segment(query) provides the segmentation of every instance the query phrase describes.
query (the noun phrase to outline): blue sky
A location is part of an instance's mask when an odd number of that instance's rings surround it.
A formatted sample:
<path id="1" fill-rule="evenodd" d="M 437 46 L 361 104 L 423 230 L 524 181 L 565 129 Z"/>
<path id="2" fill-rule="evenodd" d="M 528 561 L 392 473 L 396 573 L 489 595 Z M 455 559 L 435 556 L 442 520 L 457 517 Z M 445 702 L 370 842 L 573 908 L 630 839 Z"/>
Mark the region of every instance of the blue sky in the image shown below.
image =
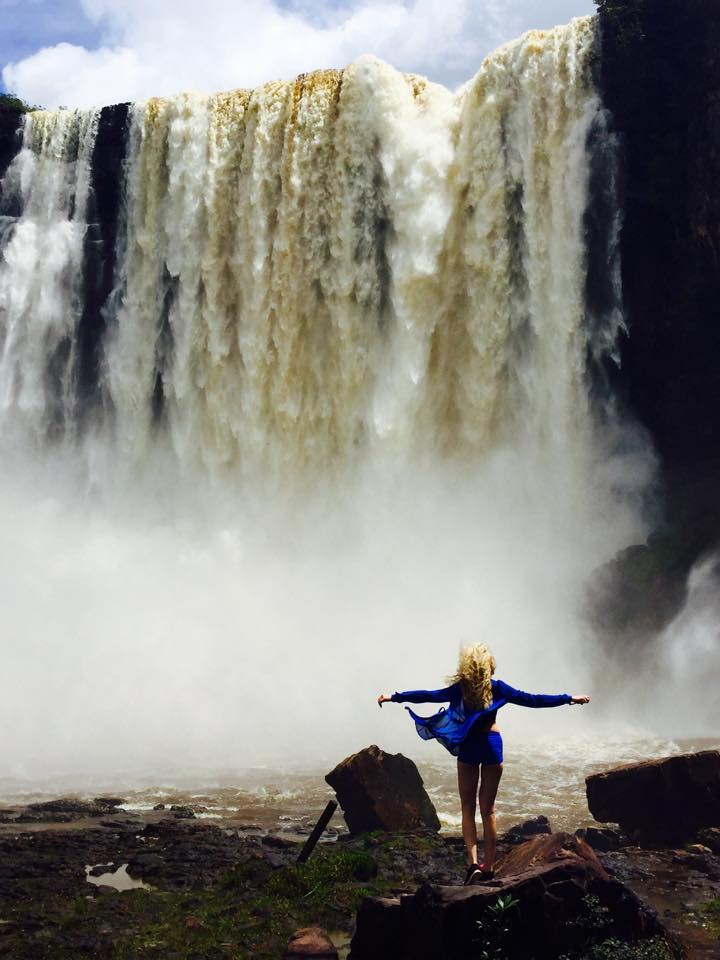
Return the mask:
<path id="1" fill-rule="evenodd" d="M 87 106 L 172 93 L 182 89 L 216 90 L 253 85 L 315 68 L 342 66 L 364 53 L 375 54 L 400 69 L 421 74 L 452 87 L 471 77 L 489 50 L 531 28 L 545 28 L 594 11 L 594 0 L 201 0 L 0 0 L 0 65 L 3 86 L 42 106 Z"/>
<path id="2" fill-rule="evenodd" d="M 62 41 L 95 48 L 100 42 L 101 30 L 88 19 L 81 7 L 79 0 L 61 0 L 54 2 L 47 0 L 0 0 L 0 19 L 2 23 L 0 34 L 0 68 L 10 62 L 20 60 L 34 53 L 40 48 L 50 46 Z"/>

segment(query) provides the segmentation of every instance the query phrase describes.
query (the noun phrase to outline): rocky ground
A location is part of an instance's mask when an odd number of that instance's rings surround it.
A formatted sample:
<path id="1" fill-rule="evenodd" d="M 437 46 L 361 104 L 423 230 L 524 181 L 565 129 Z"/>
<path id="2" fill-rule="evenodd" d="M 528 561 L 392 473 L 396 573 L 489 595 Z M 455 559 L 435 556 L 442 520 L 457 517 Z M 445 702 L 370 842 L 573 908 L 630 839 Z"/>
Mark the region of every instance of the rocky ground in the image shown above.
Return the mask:
<path id="1" fill-rule="evenodd" d="M 304 867 L 295 863 L 301 844 L 277 835 L 255 835 L 230 823 L 210 824 L 190 817 L 190 810 L 161 810 L 133 817 L 107 804 L 56 804 L 53 809 L 0 811 L 0 953 L 0 957 L 16 960 L 76 960 L 80 958 L 190 960 L 279 958 L 294 929 L 316 923 L 329 931 L 342 956 L 347 955 L 358 906 L 368 896 L 391 898 L 411 893 L 424 884 L 440 889 L 457 885 L 463 871 L 462 840 L 428 831 L 388 834 L 377 832 L 320 845 Z M 598 852 L 602 863 L 655 910 L 687 957 L 710 958 L 720 956 L 720 858 L 704 845 L 685 849 L 650 851 L 628 846 Z M 510 831 L 500 849 L 505 857 L 527 839 L 522 830 Z M 599 831 L 591 840 L 600 846 L 616 846 L 619 832 Z M 124 885 L 134 880 L 146 885 L 118 892 L 112 884 Z M 550 829 L 542 822 L 527 827 L 525 834 Z"/>
<path id="2" fill-rule="evenodd" d="M 338 946 L 349 943 L 357 906 L 366 895 L 403 893 L 428 880 L 442 884 L 457 883 L 463 871 L 460 842 L 430 832 L 391 835 L 375 834 L 319 845 L 307 865 L 295 865 L 301 842 L 274 835 L 254 835 L 230 823 L 209 823 L 186 817 L 187 811 L 159 811 L 139 816 L 95 810 L 79 802 L 74 809 L 0 811 L 0 833 L 0 957 L 16 960 L 76 960 L 81 956 L 104 958 L 159 958 L 163 960 L 279 957 L 294 929 L 315 922 L 330 930 Z M 111 874 L 126 864 L 125 874 L 148 885 L 120 892 L 111 886 Z"/>
<path id="3" fill-rule="evenodd" d="M 355 833 L 326 835 L 305 864 L 297 863 L 304 838 L 263 832 L 251 824 L 197 818 L 201 808 L 162 805 L 144 814 L 123 811 L 121 798 L 65 799 L 0 810 L 0 958 L 19 960 L 143 960 L 246 960 L 348 957 L 353 960 L 718 960 L 720 956 L 720 824 L 720 757 L 719 751 L 705 751 L 631 764 L 587 778 L 589 808 L 600 821 L 620 824 L 555 834 L 544 816 L 515 826 L 501 837 L 495 878 L 464 889 L 464 851 L 461 837 L 440 834 L 434 809 L 412 762 L 372 746 L 346 759 L 327 776 Z M 325 928 L 296 939 L 297 952 L 286 948 L 294 933 L 304 927 Z"/>

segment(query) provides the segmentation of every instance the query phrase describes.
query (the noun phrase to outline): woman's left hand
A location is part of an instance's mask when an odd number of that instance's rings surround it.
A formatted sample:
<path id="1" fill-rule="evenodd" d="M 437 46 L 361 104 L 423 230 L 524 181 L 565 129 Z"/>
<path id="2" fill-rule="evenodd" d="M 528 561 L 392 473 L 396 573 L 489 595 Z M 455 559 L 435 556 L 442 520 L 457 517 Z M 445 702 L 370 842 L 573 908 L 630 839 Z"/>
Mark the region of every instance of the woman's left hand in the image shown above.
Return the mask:
<path id="1" fill-rule="evenodd" d="M 391 697 L 387 697 L 386 695 L 382 694 L 378 696 L 377 701 L 379 706 L 382 707 L 383 702 L 391 702 Z"/>
<path id="2" fill-rule="evenodd" d="M 571 701 L 571 705 L 576 704 L 581 705 L 589 703 L 591 698 L 585 695 L 579 696 L 573 696 Z"/>

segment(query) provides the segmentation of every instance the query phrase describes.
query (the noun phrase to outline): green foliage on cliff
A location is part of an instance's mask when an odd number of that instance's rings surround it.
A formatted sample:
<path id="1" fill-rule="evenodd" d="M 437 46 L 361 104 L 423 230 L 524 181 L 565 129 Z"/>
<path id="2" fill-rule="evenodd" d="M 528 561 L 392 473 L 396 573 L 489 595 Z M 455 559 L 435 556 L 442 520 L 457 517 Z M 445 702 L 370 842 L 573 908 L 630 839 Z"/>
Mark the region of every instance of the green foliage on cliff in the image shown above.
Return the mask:
<path id="1" fill-rule="evenodd" d="M 36 106 L 32 106 L 14 94 L 10 93 L 0 93 L 0 112 L 27 113 L 41 108 Z"/>

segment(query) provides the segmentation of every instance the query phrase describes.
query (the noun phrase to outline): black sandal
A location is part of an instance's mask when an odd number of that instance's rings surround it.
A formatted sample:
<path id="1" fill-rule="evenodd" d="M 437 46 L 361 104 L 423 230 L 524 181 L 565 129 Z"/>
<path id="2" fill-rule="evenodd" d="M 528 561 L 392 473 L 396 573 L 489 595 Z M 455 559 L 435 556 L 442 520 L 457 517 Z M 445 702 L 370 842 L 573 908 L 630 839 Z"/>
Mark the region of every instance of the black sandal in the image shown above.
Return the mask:
<path id="1" fill-rule="evenodd" d="M 476 862 L 468 866 L 463 885 L 471 885 L 476 878 L 480 878 L 482 874 L 480 867 Z"/>
<path id="2" fill-rule="evenodd" d="M 485 869 L 483 864 L 477 866 L 480 874 L 480 879 L 483 881 L 491 880 L 495 877 L 495 872 L 493 868 Z"/>

